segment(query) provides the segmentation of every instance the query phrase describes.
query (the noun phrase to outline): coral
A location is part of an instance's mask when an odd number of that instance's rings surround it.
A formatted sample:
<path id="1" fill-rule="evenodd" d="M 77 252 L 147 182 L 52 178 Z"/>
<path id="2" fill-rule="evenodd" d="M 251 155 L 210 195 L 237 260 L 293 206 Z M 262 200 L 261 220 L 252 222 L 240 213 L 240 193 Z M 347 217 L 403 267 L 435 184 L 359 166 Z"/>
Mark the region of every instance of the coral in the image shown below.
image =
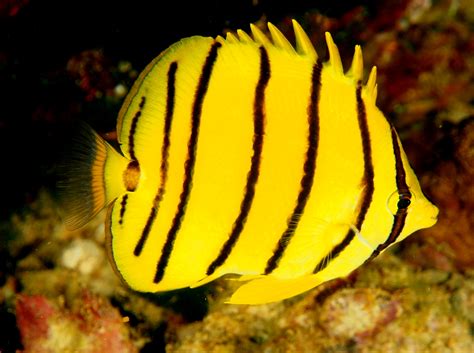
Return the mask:
<path id="1" fill-rule="evenodd" d="M 324 352 L 339 351 L 370 352 L 423 352 L 427 351 L 461 353 L 471 352 L 474 348 L 474 340 L 470 332 L 472 301 L 472 278 L 459 275 L 452 277 L 447 272 L 427 270 L 417 271 L 395 257 L 387 253 L 370 264 L 354 278 L 352 282 L 336 281 L 325 284 L 298 298 L 264 306 L 226 306 L 217 302 L 203 321 L 188 325 L 181 323 L 169 327 L 167 352 Z"/>
<path id="2" fill-rule="evenodd" d="M 326 300 L 321 308 L 320 319 L 320 324 L 326 331 L 328 335 L 347 339 L 362 340 L 366 337 L 372 336 L 374 331 L 378 330 L 401 315 L 401 309 L 400 305 L 390 293 L 376 288 L 345 288 L 332 295 L 330 300 Z"/>
<path id="3" fill-rule="evenodd" d="M 104 253 L 97 243 L 89 239 L 75 239 L 63 250 L 60 261 L 62 266 L 72 269 L 76 268 L 81 274 L 88 275 L 95 271 L 100 265 L 104 257 Z"/>
<path id="4" fill-rule="evenodd" d="M 452 308 L 449 302 L 451 293 L 434 288 L 430 288 L 426 303 L 419 302 L 419 294 L 408 291 L 401 291 L 398 295 L 401 300 L 414 302 L 405 304 L 406 312 L 399 319 L 388 324 L 381 332 L 365 345 L 361 347 L 360 352 L 372 352 L 376 351 L 404 353 L 429 351 L 438 352 L 445 352 L 468 353 L 474 351 L 474 341 L 470 333 L 469 323 L 461 317 L 452 313 Z"/>
<path id="5" fill-rule="evenodd" d="M 117 72 L 122 73 L 126 73 L 131 70 L 131 67 L 125 63 L 120 63 L 118 68 L 112 67 L 108 61 L 102 50 L 86 50 L 69 59 L 66 70 L 85 94 L 85 100 L 89 102 L 104 96 L 112 98 L 116 97 L 123 97 L 125 91 L 122 92 L 123 88 L 117 89 L 116 79 L 112 76 Z"/>
<path id="6" fill-rule="evenodd" d="M 119 312 L 106 301 L 85 290 L 80 297 L 74 299 L 70 308 L 64 308 L 58 300 L 52 300 L 40 295 L 31 296 L 27 295 L 17 295 L 16 308 L 17 324 L 21 334 L 21 338 L 25 353 L 31 352 L 38 353 L 72 352 L 83 353 L 107 352 L 114 353 L 132 353 L 138 351 L 131 341 L 123 319 Z"/>
<path id="7" fill-rule="evenodd" d="M 243 352 L 241 353 L 260 351 L 262 346 L 274 333 L 277 329 L 278 321 L 284 310 L 283 304 L 273 304 L 262 306 L 232 306 L 221 304 L 217 310 L 209 314 L 203 321 L 184 326 L 180 323 L 174 327 L 170 327 L 167 334 L 168 338 L 167 351 L 172 352 Z"/>

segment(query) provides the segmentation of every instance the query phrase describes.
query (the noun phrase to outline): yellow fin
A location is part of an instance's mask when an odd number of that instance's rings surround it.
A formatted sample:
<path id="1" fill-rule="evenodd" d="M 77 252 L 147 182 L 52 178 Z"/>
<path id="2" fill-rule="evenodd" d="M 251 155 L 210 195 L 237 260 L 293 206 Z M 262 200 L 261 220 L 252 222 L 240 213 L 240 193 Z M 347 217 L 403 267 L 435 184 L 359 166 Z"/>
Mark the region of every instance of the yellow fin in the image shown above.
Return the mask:
<path id="1" fill-rule="evenodd" d="M 250 24 L 250 26 L 253 38 L 254 38 L 255 42 L 259 43 L 267 47 L 271 46 L 272 44 L 265 34 L 256 26 L 252 24 Z"/>
<path id="2" fill-rule="evenodd" d="M 214 39 L 221 44 L 225 44 L 226 40 L 221 36 L 219 35 Z"/>
<path id="3" fill-rule="evenodd" d="M 360 45 L 356 45 L 355 47 L 354 54 L 351 67 L 348 73 L 348 75 L 353 77 L 355 82 L 362 80 L 363 74 L 363 58 L 362 51 Z"/>
<path id="4" fill-rule="evenodd" d="M 237 37 L 231 32 L 227 32 L 226 35 L 226 41 L 230 43 L 238 43 L 239 41 Z"/>
<path id="5" fill-rule="evenodd" d="M 272 24 L 269 21 L 267 25 L 270 32 L 274 45 L 288 52 L 292 53 L 296 53 L 293 47 L 283 34 Z"/>
<path id="6" fill-rule="evenodd" d="M 239 38 L 241 42 L 246 43 L 250 43 L 254 42 L 252 38 L 244 31 L 240 29 L 238 29 L 237 32 Z"/>
<path id="7" fill-rule="evenodd" d="M 369 76 L 368 81 L 366 85 L 368 92 L 372 97 L 374 101 L 376 100 L 377 92 L 377 83 L 376 85 L 377 70 L 375 66 L 373 66 Z"/>
<path id="8" fill-rule="evenodd" d="M 339 51 L 333 40 L 331 35 L 329 32 L 325 32 L 325 36 L 327 45 L 329 52 L 329 61 L 331 66 L 336 73 L 341 73 L 342 75 L 343 71 L 342 62 L 340 56 Z"/>
<path id="9" fill-rule="evenodd" d="M 317 59 L 318 55 L 312 43 L 303 29 L 296 20 L 293 19 L 292 22 L 295 35 L 296 43 L 296 50 L 298 54 L 306 55 L 311 56 Z"/>
<path id="10" fill-rule="evenodd" d="M 321 280 L 314 275 L 305 276 L 293 279 L 280 279 L 268 276 L 267 277 L 254 279 L 238 288 L 227 302 L 230 304 L 263 304 L 278 301 L 295 296 L 313 288 L 320 284 Z"/>
<path id="11" fill-rule="evenodd" d="M 226 41 L 230 43 L 242 42 L 243 43 L 257 43 L 269 48 L 273 46 L 293 54 L 306 55 L 317 59 L 318 55 L 314 47 L 309 38 L 301 26 L 294 20 L 292 20 L 296 43 L 296 50 L 284 35 L 280 32 L 281 31 L 270 22 L 266 23 L 270 33 L 271 41 L 265 33 L 263 33 L 255 24 L 250 24 L 251 36 L 241 29 L 236 30 L 237 36 L 229 32 L 226 35 Z"/>
<path id="12" fill-rule="evenodd" d="M 189 288 L 195 288 L 209 283 L 217 279 L 223 275 L 223 274 L 219 272 L 216 272 L 209 276 L 207 276 L 196 282 L 190 285 Z"/>
<path id="13" fill-rule="evenodd" d="M 114 149 L 85 123 L 80 124 L 71 140 L 71 147 L 67 149 L 58 168 L 58 185 L 59 201 L 62 215 L 67 228 L 72 229 L 80 228 L 87 223 L 108 204 L 116 198 L 119 193 L 124 191 L 122 173 L 117 174 L 118 182 L 111 180 L 108 176 L 116 174 L 117 169 L 123 171 L 127 165 L 127 160 Z"/>

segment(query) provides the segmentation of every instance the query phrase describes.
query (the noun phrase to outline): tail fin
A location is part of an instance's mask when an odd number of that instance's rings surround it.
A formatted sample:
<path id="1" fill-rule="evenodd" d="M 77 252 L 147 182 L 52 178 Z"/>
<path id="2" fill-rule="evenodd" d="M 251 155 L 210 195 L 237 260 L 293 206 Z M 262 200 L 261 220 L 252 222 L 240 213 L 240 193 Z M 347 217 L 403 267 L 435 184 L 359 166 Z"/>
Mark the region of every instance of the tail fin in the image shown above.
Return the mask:
<path id="1" fill-rule="evenodd" d="M 71 138 L 71 147 L 66 149 L 61 163 L 58 167 L 58 185 L 59 203 L 66 227 L 70 229 L 76 229 L 82 227 L 106 206 L 120 195 L 126 191 L 123 184 L 123 173 L 127 166 L 128 160 L 120 154 L 85 123 L 80 123 L 77 129 L 77 133 Z"/>

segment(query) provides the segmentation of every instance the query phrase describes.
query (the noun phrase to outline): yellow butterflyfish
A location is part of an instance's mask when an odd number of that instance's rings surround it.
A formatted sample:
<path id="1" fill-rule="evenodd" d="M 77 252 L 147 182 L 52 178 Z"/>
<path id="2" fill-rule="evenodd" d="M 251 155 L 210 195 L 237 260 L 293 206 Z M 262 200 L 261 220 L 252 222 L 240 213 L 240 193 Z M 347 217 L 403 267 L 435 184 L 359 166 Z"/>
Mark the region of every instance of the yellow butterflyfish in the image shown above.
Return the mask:
<path id="1" fill-rule="evenodd" d="M 299 294 L 333 278 L 344 276 L 418 229 L 430 227 L 436 223 L 438 210 L 424 195 L 393 127 L 376 106 L 376 68 L 372 69 L 367 83 L 363 84 L 363 60 L 361 48 L 356 45 L 351 68 L 345 73 L 336 45 L 326 32 L 329 60 L 324 63 L 318 56 L 310 40 L 298 23 L 293 21 L 296 43 L 294 48 L 275 26 L 268 24 L 270 38 L 251 24 L 251 36 L 240 29 L 235 34 L 214 38 L 195 36 L 174 43 L 147 66 L 130 91 L 119 113 L 117 131 L 121 152 L 117 151 L 90 129 L 83 129 L 82 144 L 75 153 L 63 183 L 70 198 L 66 205 L 66 224 L 72 228 L 84 225 L 104 207 L 110 206 L 105 224 L 111 261 L 120 277 L 135 291 L 152 292 L 199 286 L 227 274 L 238 274 L 245 283 L 234 292 L 228 303 L 257 304 L 281 300 Z"/>

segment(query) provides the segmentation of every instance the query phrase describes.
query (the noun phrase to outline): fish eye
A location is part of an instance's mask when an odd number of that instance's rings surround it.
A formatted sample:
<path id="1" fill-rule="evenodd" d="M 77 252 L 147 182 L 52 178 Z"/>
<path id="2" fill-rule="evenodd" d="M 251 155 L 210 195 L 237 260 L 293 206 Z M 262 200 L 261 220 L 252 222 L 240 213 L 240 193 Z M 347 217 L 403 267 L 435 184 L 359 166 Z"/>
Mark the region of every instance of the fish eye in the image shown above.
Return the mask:
<path id="1" fill-rule="evenodd" d="M 398 189 L 391 194 L 387 200 L 387 209 L 394 217 L 398 213 L 402 212 L 406 212 L 415 197 L 415 196 L 408 191 L 404 192 L 400 192 Z"/>
<path id="2" fill-rule="evenodd" d="M 403 209 L 407 209 L 411 202 L 410 198 L 405 195 L 400 195 L 400 198 L 397 204 L 397 206 L 399 210 Z"/>

